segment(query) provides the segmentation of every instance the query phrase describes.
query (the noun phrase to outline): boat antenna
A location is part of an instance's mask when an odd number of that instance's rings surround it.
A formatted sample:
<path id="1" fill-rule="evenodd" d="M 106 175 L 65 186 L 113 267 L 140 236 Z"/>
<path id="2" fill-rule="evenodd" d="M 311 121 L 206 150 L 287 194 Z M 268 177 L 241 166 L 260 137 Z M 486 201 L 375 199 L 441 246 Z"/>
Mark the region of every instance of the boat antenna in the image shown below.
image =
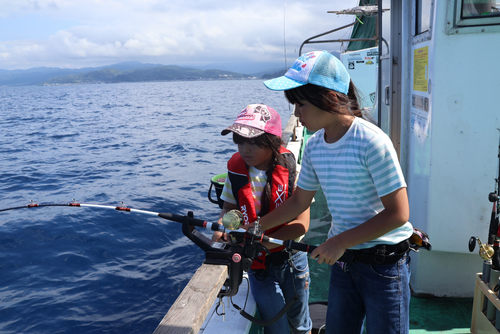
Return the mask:
<path id="1" fill-rule="evenodd" d="M 286 1 L 284 7 L 283 26 L 284 44 L 284 55 L 285 67 L 285 71 L 287 71 L 288 67 L 287 63 L 287 59 L 286 42 Z M 291 114 L 291 107 L 289 102 L 288 104 L 289 114 Z"/>
<path id="2" fill-rule="evenodd" d="M 286 44 L 286 1 L 285 3 L 284 10 L 283 25 L 284 43 L 284 50 L 285 70 L 289 69 L 288 68 L 287 63 Z"/>

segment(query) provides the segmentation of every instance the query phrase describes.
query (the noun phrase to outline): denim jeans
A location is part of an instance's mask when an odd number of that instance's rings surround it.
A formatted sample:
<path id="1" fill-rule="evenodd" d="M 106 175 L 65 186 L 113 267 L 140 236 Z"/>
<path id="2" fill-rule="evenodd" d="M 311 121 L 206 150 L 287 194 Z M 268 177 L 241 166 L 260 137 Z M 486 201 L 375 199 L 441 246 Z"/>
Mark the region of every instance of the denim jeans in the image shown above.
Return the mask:
<path id="1" fill-rule="evenodd" d="M 309 284 L 310 280 L 307 256 L 305 252 L 299 252 L 292 256 L 292 265 L 291 267 L 289 262 L 277 267 L 270 263 L 266 276 L 259 271 L 249 270 L 249 278 L 252 294 L 256 302 L 259 313 L 262 320 L 268 320 L 272 318 L 297 294 L 299 298 L 288 311 L 287 314 L 271 325 L 264 327 L 264 334 L 278 334 L 291 333 L 302 334 L 309 333 L 312 328 L 312 322 L 309 315 L 308 298 L 309 300 Z M 292 267 L 293 272 L 289 268 Z"/>
<path id="2" fill-rule="evenodd" d="M 410 258 L 407 254 L 395 264 L 385 265 L 367 265 L 359 263 L 350 263 L 343 269 L 338 262 L 332 266 L 329 291 L 326 327 L 326 333 L 347 334 L 356 334 L 361 333 L 363 322 L 366 316 L 366 329 L 368 334 L 409 334 L 409 307 L 411 294 L 409 285 L 410 275 Z"/>

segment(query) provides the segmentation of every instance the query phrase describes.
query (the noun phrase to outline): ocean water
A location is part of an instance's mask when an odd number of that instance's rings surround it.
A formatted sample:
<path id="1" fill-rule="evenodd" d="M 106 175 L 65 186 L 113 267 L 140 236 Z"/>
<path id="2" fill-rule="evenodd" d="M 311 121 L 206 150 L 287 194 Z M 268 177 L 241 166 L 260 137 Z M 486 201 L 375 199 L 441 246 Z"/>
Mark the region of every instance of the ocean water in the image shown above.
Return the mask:
<path id="1" fill-rule="evenodd" d="M 267 103 L 279 112 L 285 124 L 291 112 L 283 94 L 266 89 L 260 80 L 238 81 L 165 82 L 95 85 L 0 87 L 0 210 L 27 205 L 32 201 L 39 204 L 53 203 L 64 204 L 72 202 L 118 206 L 123 202 L 129 208 L 186 215 L 191 210 L 195 217 L 209 221 L 217 220 L 219 208 L 208 201 L 207 194 L 212 176 L 225 171 L 225 162 L 236 150 L 230 136 L 222 137 L 220 131 L 231 124 L 238 112 L 250 103 Z M 203 260 L 205 254 L 182 234 L 180 224 L 149 215 L 104 209 L 68 207 L 40 207 L 0 212 L 0 333 L 152 333 Z"/>

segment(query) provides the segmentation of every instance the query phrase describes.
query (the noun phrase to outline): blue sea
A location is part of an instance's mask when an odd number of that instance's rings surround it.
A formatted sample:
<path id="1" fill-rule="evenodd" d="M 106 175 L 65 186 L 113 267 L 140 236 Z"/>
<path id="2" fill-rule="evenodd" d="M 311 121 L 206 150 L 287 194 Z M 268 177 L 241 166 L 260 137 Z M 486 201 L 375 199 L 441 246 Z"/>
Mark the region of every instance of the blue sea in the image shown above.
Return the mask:
<path id="1" fill-rule="evenodd" d="M 267 90 L 260 79 L 240 81 L 212 81 L 133 83 L 55 86 L 0 87 L 0 209 L 29 205 L 31 201 L 40 204 L 66 204 L 72 202 L 118 206 L 124 205 L 136 209 L 185 215 L 191 210 L 196 218 L 216 222 L 220 208 L 207 199 L 211 176 L 224 172 L 226 161 L 236 150 L 230 136 L 220 136 L 221 130 L 230 125 L 240 111 L 249 103 L 267 103 L 279 112 L 285 125 L 291 112 L 283 93 Z M 204 259 L 204 253 L 181 233 L 181 224 L 148 215 L 93 208 L 63 207 L 38 207 L 0 212 L 0 333 L 152 333 Z"/>

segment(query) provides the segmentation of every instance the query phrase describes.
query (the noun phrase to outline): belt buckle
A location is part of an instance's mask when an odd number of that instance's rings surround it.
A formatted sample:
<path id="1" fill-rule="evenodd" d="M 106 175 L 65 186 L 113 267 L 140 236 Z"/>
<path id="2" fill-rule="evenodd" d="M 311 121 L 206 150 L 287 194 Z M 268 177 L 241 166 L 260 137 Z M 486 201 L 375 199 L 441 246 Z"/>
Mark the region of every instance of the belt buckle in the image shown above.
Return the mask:
<path id="1" fill-rule="evenodd" d="M 374 262 L 379 265 L 384 263 L 385 257 L 386 256 L 385 251 L 386 253 L 385 246 L 384 248 L 380 248 L 376 249 L 376 251 L 374 255 Z"/>

